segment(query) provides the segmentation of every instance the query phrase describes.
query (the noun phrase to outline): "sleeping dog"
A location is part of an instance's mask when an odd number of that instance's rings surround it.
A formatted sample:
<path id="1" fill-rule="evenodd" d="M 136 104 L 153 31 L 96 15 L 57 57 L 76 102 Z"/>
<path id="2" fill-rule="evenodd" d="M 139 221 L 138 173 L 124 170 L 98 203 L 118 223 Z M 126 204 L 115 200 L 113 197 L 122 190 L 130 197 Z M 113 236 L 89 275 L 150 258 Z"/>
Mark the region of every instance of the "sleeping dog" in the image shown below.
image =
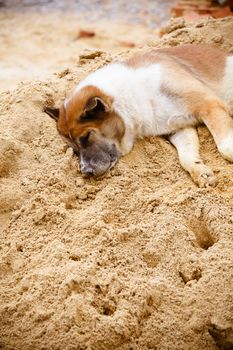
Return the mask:
<path id="1" fill-rule="evenodd" d="M 233 162 L 233 121 L 230 116 L 230 111 L 233 106 L 233 57 L 217 49 L 207 45 L 186 45 L 177 47 L 158 49 L 136 55 L 124 62 L 113 63 L 101 68 L 87 76 L 74 90 L 64 102 L 60 109 L 46 107 L 45 111 L 57 121 L 57 129 L 63 140 L 79 154 L 80 167 L 82 174 L 97 176 L 101 175 L 113 167 L 121 156 L 130 152 L 136 139 L 146 136 L 167 135 L 171 143 L 176 147 L 181 165 L 191 176 L 194 182 L 201 186 L 216 185 L 216 180 L 212 170 L 203 161 L 199 153 L 199 144 L 196 126 L 201 123 L 205 124 L 211 133 L 221 155 L 229 161 Z"/>

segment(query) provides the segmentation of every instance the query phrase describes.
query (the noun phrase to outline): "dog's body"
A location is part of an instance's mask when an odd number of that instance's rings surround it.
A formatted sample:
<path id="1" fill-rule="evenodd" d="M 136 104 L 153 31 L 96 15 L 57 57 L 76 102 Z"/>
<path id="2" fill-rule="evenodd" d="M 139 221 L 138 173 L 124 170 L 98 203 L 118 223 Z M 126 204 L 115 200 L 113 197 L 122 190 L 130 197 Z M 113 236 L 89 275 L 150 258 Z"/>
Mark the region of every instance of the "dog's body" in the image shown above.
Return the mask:
<path id="1" fill-rule="evenodd" d="M 60 110 L 57 126 L 59 132 L 73 148 L 80 152 L 80 161 L 81 171 L 87 174 L 100 175 L 113 166 L 120 156 L 130 152 L 137 137 L 164 135 L 168 135 L 171 142 L 177 149 L 182 167 L 190 173 L 194 181 L 201 186 L 215 185 L 215 178 L 211 169 L 204 164 L 199 154 L 198 136 L 194 127 L 200 123 L 205 123 L 213 136 L 219 151 L 226 160 L 233 161 L 233 121 L 228 113 L 233 105 L 233 57 L 209 46 L 200 45 L 196 46 L 186 45 L 180 47 L 155 50 L 144 54 L 139 54 L 125 62 L 111 64 L 100 69 L 86 77 L 76 88 Z"/>

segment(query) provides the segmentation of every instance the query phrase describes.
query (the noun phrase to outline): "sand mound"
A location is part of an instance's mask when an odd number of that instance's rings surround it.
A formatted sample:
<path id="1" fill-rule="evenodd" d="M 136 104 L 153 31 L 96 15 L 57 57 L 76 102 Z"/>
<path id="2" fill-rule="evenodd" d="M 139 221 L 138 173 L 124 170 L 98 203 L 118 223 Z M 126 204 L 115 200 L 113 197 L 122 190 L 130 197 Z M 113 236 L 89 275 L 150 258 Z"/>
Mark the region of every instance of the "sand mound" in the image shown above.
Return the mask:
<path id="1" fill-rule="evenodd" d="M 19 85 L 15 91 L 1 94 L 0 143 L 1 148 L 0 165 L 0 199 L 1 249 L 0 272 L 1 276 L 0 333 L 0 348 L 5 349 L 23 350 L 36 349 L 121 349 L 202 350 L 232 349 L 233 345 L 233 262 L 232 255 L 233 237 L 233 185 L 232 176 L 233 166 L 221 158 L 206 128 L 199 128 L 202 156 L 217 174 L 220 183 L 213 189 L 198 189 L 179 165 L 175 149 L 163 138 L 151 138 L 137 143 L 132 153 L 122 159 L 112 172 L 100 180 L 84 179 L 80 175 L 76 158 L 57 135 L 54 123 L 42 110 L 45 104 L 59 104 L 64 98 L 66 93 L 89 72 L 112 60 L 110 56 L 104 53 L 93 59 L 83 57 L 80 63 L 52 77 L 46 82 L 36 82 Z M 233 47 L 233 19 L 225 19 L 220 21 L 210 20 L 189 26 L 178 21 L 172 23 L 167 29 L 167 34 L 153 46 L 176 45 L 183 42 L 211 42 L 230 51 Z"/>

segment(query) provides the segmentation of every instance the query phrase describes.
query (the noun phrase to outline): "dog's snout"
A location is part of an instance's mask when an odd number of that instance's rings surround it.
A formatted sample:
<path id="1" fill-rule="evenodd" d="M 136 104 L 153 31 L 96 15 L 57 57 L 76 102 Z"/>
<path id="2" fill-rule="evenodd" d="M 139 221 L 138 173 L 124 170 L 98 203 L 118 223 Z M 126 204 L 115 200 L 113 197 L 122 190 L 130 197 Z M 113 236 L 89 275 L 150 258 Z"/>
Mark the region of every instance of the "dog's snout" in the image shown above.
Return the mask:
<path id="1" fill-rule="evenodd" d="M 83 175 L 88 176 L 98 177 L 104 174 L 115 165 L 119 157 L 120 153 L 115 145 L 116 144 L 111 144 L 108 140 L 104 140 L 100 139 L 99 142 L 93 142 L 86 147 L 80 147 L 80 153 L 79 157 L 80 165 L 80 170 Z"/>
<path id="2" fill-rule="evenodd" d="M 80 171 L 81 169 L 82 174 L 86 175 L 87 176 L 92 176 L 94 175 L 94 171 L 90 166 L 82 165 Z"/>
<path id="3" fill-rule="evenodd" d="M 94 171 L 93 170 L 89 170 L 82 173 L 85 174 L 87 176 L 93 176 L 94 175 Z"/>

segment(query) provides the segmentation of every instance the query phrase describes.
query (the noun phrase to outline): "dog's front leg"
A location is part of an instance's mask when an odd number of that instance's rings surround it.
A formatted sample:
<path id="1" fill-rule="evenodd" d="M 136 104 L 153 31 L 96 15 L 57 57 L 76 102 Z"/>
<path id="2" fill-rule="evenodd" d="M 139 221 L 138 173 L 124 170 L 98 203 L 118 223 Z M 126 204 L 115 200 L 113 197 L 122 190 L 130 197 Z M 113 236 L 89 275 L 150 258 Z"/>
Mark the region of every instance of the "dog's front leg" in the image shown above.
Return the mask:
<path id="1" fill-rule="evenodd" d="M 198 184 L 201 187 L 212 186 L 216 186 L 216 179 L 213 173 L 212 169 L 205 165 L 200 156 L 199 151 L 199 142 L 197 132 L 195 128 L 190 127 L 178 131 L 174 134 L 169 137 L 170 142 L 175 146 L 178 152 L 179 159 L 182 166 L 185 170 L 189 172 L 194 182 Z"/>

